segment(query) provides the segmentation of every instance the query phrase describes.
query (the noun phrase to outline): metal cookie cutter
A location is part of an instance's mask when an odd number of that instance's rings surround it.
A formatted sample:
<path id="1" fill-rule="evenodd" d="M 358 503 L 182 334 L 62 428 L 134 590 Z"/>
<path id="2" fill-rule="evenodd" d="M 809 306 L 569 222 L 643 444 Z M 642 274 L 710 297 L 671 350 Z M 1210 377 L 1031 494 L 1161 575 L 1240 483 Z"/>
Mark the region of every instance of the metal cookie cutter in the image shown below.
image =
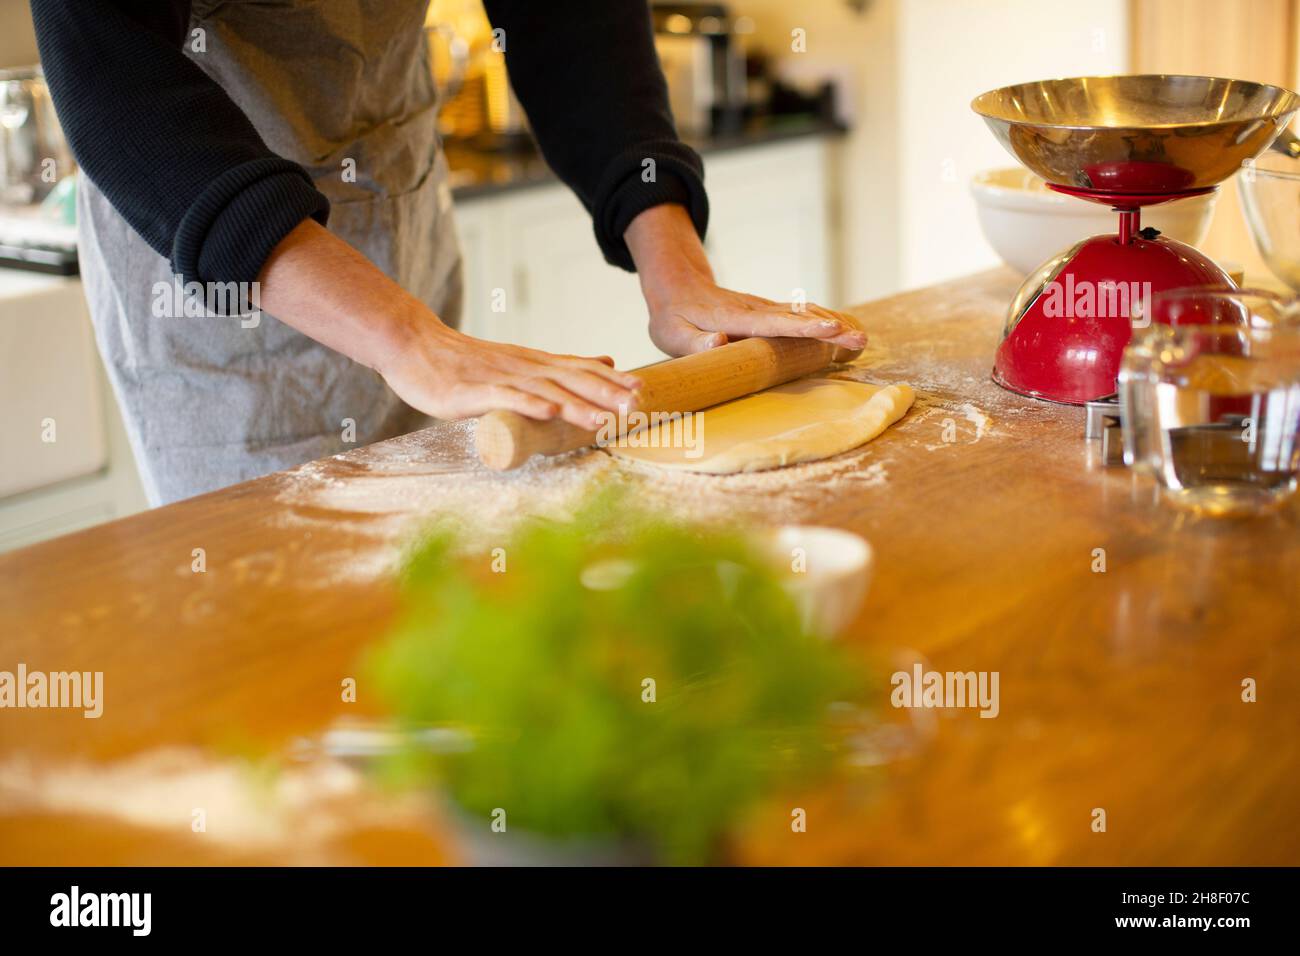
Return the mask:
<path id="1" fill-rule="evenodd" d="M 1107 466 L 1123 466 L 1124 459 L 1121 406 L 1117 395 L 1113 395 L 1086 403 L 1085 438 L 1089 440 L 1100 440 L 1102 447 L 1102 462 Z"/>

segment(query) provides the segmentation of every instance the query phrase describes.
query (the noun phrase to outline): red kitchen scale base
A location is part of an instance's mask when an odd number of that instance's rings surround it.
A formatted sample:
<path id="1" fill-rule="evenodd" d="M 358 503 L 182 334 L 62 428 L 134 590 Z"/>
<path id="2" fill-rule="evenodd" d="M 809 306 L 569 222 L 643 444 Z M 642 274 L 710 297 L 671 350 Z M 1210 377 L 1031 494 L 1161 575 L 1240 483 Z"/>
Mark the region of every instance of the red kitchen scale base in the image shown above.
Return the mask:
<path id="1" fill-rule="evenodd" d="M 1048 184 L 1050 188 L 1075 197 L 1114 206 L 1120 217 L 1119 233 L 1090 237 L 1049 260 L 1027 279 L 1015 296 L 995 359 L 992 379 L 1003 388 L 1030 397 L 1068 404 L 1082 404 L 1114 394 L 1122 354 L 1130 339 L 1134 317 L 1150 315 L 1150 296 L 1164 290 L 1193 286 L 1234 287 L 1231 278 L 1214 262 L 1191 246 L 1140 228 L 1140 207 L 1212 192 L 1214 187 L 1158 194 L 1124 194 Z"/>
<path id="2" fill-rule="evenodd" d="M 1083 404 L 1113 395 L 1123 351 L 1131 339 L 1134 319 L 1152 320 L 1149 299 L 1159 292 L 1182 287 L 1235 287 L 1227 273 L 1196 249 L 1140 226 L 1141 207 L 1209 193 L 1267 148 L 1300 109 L 1300 96 L 1277 86 L 1214 77 L 1167 75 L 1135 75 L 1051 80 L 1005 87 L 976 97 L 971 106 L 1008 151 L 1058 193 L 1112 206 L 1120 216 L 1117 234 L 1089 237 L 1048 260 L 1026 279 L 1012 302 L 994 365 L 993 380 L 1015 393 L 1055 402 Z"/>

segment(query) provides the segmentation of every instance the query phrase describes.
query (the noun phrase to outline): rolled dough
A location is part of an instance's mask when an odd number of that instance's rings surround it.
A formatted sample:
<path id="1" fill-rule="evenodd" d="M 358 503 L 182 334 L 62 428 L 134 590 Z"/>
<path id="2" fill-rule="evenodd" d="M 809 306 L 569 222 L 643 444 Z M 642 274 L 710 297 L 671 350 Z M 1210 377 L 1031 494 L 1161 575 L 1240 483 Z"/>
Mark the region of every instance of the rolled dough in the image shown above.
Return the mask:
<path id="1" fill-rule="evenodd" d="M 609 450 L 618 457 L 665 469 L 720 474 L 759 471 L 832 457 L 870 441 L 903 416 L 911 406 L 915 395 L 908 384 L 882 386 L 840 379 L 810 378 L 789 383 L 699 412 L 704 424 L 665 422 L 626 437 Z"/>

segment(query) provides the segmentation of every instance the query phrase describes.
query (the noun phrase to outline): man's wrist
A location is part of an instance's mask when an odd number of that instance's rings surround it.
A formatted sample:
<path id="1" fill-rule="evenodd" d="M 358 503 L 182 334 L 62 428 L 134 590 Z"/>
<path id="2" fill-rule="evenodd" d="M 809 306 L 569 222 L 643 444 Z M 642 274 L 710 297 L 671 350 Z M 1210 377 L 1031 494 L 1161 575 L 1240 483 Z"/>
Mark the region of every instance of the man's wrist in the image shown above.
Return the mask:
<path id="1" fill-rule="evenodd" d="M 670 203 L 651 207 L 638 214 L 629 225 L 624 237 L 636 265 L 643 293 L 652 309 L 682 286 L 701 282 L 714 283 L 714 277 L 703 248 L 687 210 L 679 204 Z"/>
<path id="2" fill-rule="evenodd" d="M 382 376 L 398 365 L 413 351 L 417 351 L 417 344 L 422 340 L 433 341 L 442 336 L 452 337 L 459 334 L 445 323 L 422 302 L 411 297 L 402 297 L 384 309 L 384 318 L 376 330 L 374 345 L 375 356 L 373 362 L 366 362 Z"/>

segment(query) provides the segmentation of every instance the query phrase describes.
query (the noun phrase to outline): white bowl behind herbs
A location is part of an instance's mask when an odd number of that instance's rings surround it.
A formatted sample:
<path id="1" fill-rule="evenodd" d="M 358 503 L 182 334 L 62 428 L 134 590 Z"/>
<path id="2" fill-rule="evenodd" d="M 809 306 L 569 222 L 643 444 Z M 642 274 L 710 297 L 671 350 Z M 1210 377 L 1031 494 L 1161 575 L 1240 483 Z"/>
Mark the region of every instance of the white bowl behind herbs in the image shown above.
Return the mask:
<path id="1" fill-rule="evenodd" d="M 840 529 L 820 526 L 788 524 L 772 529 L 760 539 L 787 592 L 799 608 L 805 627 L 828 638 L 838 636 L 852 623 L 866 596 L 874 567 L 873 549 L 865 539 L 855 533 Z"/>

